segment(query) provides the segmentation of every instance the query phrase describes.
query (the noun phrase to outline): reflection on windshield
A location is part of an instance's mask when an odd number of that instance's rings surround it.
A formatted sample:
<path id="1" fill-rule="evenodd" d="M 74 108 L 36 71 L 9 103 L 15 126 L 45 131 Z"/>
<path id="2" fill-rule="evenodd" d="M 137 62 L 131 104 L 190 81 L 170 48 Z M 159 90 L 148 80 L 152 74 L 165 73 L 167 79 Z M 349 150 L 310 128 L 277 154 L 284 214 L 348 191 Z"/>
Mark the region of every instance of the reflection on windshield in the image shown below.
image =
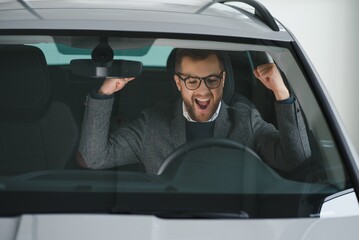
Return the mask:
<path id="1" fill-rule="evenodd" d="M 48 36 L 38 43 L 24 41 L 32 38 L 18 38 L 23 44 L 12 44 L 4 38 L 0 47 L 1 79 L 10 79 L 1 90 L 0 157 L 0 198 L 12 205 L 13 200 L 21 197 L 30 201 L 19 208 L 0 209 L 10 214 L 20 211 L 29 212 L 123 212 L 157 214 L 164 216 L 224 216 L 236 218 L 318 216 L 322 204 L 326 197 L 351 187 L 333 139 L 314 96 L 289 49 L 275 49 L 265 46 L 231 43 L 217 43 L 216 49 L 191 49 L 191 40 L 166 39 L 167 46 L 141 46 L 137 48 L 113 49 L 114 59 L 134 60 L 142 63 L 142 73 L 134 79 L 124 75 L 126 69 L 119 67 L 116 77 L 106 79 L 92 76 L 75 74 L 70 65 L 71 60 L 90 60 L 93 48 L 84 47 L 51 42 Z M 43 199 L 53 199 L 55 204 L 30 205 Z M 240 51 L 222 51 L 235 44 Z M 115 38 L 110 38 L 109 46 L 119 46 Z M 102 62 L 92 68 L 111 68 Z M 264 51 L 243 50 L 247 45 Z M 64 207 L 53 209 L 60 205 L 59 196 L 64 198 Z M 80 204 L 84 198 L 88 199 L 86 207 Z M 276 82 L 278 89 L 267 82 Z M 178 45 L 188 48 L 180 50 Z"/>

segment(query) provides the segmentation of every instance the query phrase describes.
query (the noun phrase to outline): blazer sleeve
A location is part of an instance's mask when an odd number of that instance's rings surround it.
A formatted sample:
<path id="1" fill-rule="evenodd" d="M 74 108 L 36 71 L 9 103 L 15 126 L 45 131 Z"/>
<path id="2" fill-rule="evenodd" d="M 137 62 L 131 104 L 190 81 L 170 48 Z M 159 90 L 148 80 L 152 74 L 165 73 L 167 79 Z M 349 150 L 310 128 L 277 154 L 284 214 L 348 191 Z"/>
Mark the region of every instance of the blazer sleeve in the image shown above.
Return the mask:
<path id="1" fill-rule="evenodd" d="M 251 116 L 252 128 L 254 135 L 254 145 L 255 149 L 267 164 L 275 168 L 283 170 L 290 170 L 294 168 L 311 156 L 311 151 L 304 121 L 299 104 L 295 101 L 291 104 L 283 104 L 275 103 L 275 107 L 277 116 L 278 130 L 271 124 L 265 122 L 260 116 L 257 110 L 252 110 Z"/>
<path id="2" fill-rule="evenodd" d="M 110 132 L 110 119 L 114 98 L 102 99 L 98 99 L 92 98 L 90 95 L 86 97 L 84 117 L 80 139 L 79 151 L 88 168 L 99 169 L 108 168 L 138 162 L 138 155 L 141 150 L 141 146 L 142 140 L 145 134 L 145 124 L 146 120 L 143 118 L 125 127 L 120 128 Z"/>

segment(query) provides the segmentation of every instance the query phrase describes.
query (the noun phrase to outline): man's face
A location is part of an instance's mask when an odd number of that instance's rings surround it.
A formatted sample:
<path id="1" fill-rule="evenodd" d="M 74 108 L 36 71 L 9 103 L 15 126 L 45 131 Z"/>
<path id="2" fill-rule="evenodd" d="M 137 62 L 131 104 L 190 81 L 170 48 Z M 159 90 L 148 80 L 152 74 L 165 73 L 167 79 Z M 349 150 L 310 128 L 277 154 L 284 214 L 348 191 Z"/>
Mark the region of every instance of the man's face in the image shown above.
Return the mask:
<path id="1" fill-rule="evenodd" d="M 184 103 L 190 117 L 194 120 L 200 122 L 208 121 L 213 115 L 217 109 L 220 101 L 222 99 L 225 75 L 224 72 L 221 84 L 217 88 L 213 89 L 209 89 L 206 85 L 204 81 L 202 81 L 200 86 L 198 89 L 192 90 L 187 89 L 184 82 L 176 75 L 175 79 L 177 87 L 181 93 Z M 183 57 L 181 65 L 181 73 L 185 76 L 202 77 L 206 77 L 210 75 L 219 75 L 222 70 L 220 67 L 219 61 L 216 55 L 212 54 L 207 58 L 202 60 L 194 60 L 188 57 Z"/>

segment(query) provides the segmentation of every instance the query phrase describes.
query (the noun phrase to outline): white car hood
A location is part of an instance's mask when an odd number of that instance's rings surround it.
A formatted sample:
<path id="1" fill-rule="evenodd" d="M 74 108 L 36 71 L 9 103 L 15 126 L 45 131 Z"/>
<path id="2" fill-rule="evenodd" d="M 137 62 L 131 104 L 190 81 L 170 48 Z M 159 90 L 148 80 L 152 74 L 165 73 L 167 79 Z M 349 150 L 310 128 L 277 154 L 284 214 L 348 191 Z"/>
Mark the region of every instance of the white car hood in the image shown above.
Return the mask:
<path id="1" fill-rule="evenodd" d="M 286 219 L 234 220 L 200 220 L 182 219 L 178 220 L 168 219 L 162 219 L 152 216 L 97 215 L 91 214 L 80 214 L 76 215 L 68 214 L 46 214 L 42 215 L 24 215 L 20 217 L 6 218 L 0 218 L 0 240 L 59 240 L 84 239 L 88 240 L 135 239 L 151 239 L 155 240 L 184 239 L 202 240 L 219 239 L 264 239 L 269 240 L 273 239 L 294 240 L 298 239 L 305 240 L 355 239 L 358 234 L 359 216 L 319 219 L 321 218 L 305 219 Z"/>

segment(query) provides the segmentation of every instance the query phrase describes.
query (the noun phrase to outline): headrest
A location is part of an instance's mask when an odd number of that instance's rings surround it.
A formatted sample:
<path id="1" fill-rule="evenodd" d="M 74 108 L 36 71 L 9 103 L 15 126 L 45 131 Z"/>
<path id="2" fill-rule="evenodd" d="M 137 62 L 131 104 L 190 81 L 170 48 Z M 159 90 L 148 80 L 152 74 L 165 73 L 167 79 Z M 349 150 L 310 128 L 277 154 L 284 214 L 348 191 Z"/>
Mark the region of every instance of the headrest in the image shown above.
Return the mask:
<path id="1" fill-rule="evenodd" d="M 46 61 L 44 55 L 41 50 L 34 46 L 16 45 L 0 45 L 0 113 L 7 115 L 30 116 L 34 116 L 41 113 L 48 102 L 50 97 L 50 85 Z"/>
<path id="2" fill-rule="evenodd" d="M 227 105 L 231 105 L 232 100 L 234 93 L 235 84 L 234 81 L 234 77 L 233 73 L 232 66 L 229 56 L 226 52 L 222 52 L 221 56 L 222 58 L 223 63 L 225 72 L 226 72 L 226 79 L 223 91 L 223 100 Z"/>
<path id="3" fill-rule="evenodd" d="M 226 73 L 226 79 L 223 91 L 223 97 L 222 97 L 225 103 L 229 105 L 231 103 L 234 93 L 234 87 L 235 89 L 234 82 L 234 77 L 232 67 L 229 56 L 226 52 L 221 52 L 220 56 L 224 66 L 224 69 Z M 169 73 L 170 79 L 171 80 L 173 80 L 173 77 L 175 73 L 174 71 L 175 65 L 175 56 L 177 49 L 173 49 L 169 56 L 167 60 L 167 72 Z"/>

